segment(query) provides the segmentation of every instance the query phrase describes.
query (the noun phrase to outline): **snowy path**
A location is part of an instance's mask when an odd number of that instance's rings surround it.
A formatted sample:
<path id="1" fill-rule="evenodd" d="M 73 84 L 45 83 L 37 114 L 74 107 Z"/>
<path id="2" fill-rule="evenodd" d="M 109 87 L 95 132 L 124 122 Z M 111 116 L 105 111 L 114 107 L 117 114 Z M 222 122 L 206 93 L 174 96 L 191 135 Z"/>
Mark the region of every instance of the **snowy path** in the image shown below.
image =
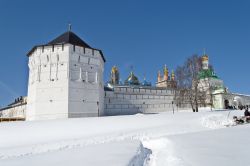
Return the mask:
<path id="1" fill-rule="evenodd" d="M 186 135 L 198 133 L 198 135 L 206 131 L 223 128 L 225 123 L 230 123 L 226 118 L 228 112 L 201 112 L 200 113 L 180 112 L 173 115 L 169 113 L 150 115 L 118 116 L 114 117 L 92 118 L 34 122 L 28 122 L 4 123 L 0 124 L 0 130 L 1 134 L 0 141 L 0 165 L 14 165 L 15 162 L 20 164 L 27 165 L 27 162 L 32 160 L 37 161 L 42 160 L 48 162 L 43 165 L 53 165 L 57 158 L 62 160 L 62 165 L 68 165 L 66 161 L 75 161 L 80 164 L 88 159 L 90 163 L 92 160 L 99 161 L 105 165 L 110 165 L 110 161 L 97 159 L 88 153 L 93 147 L 93 151 L 104 152 L 97 155 L 106 158 L 111 157 L 122 165 L 128 165 L 131 161 L 137 165 L 142 165 L 149 152 L 145 153 L 144 149 L 138 142 L 142 141 L 144 147 L 152 150 L 152 154 L 147 165 L 152 166 L 176 165 L 181 166 L 189 166 L 185 155 L 180 155 L 180 149 L 176 145 L 175 138 L 181 142 L 186 142 L 181 138 Z M 87 159 L 83 161 L 81 156 L 77 155 L 79 150 Z M 125 158 L 116 156 L 116 153 L 124 154 Z M 133 145 L 133 148 L 129 148 L 125 143 Z M 241 112 L 235 112 L 230 115 L 241 114 Z M 68 158 L 61 157 L 63 153 Z M 100 165 L 97 161 L 95 165 Z M 108 151 L 113 153 L 106 153 Z M 183 153 L 189 153 L 185 151 Z"/>
<path id="2" fill-rule="evenodd" d="M 150 151 L 144 149 L 139 141 L 121 141 L 119 142 L 113 142 L 104 144 L 96 145 L 92 145 L 83 147 L 79 147 L 70 149 L 66 149 L 58 151 L 54 151 L 49 153 L 44 153 L 37 155 L 32 155 L 17 157 L 10 160 L 2 160 L 0 163 L 1 166 L 16 166 L 23 165 L 46 166 L 67 165 L 80 166 L 84 165 L 88 166 L 97 165 L 103 165 L 103 163 L 109 163 L 108 166 L 122 166 L 131 165 L 135 163 L 143 163 L 144 159 L 149 155 Z"/>
<path id="3" fill-rule="evenodd" d="M 159 139 L 154 139 L 146 141 L 143 142 L 144 147 L 145 147 L 152 150 L 152 154 L 150 155 L 149 162 L 146 164 L 149 166 L 184 166 L 182 159 L 177 156 L 177 152 L 175 150 L 171 141 L 170 141 L 166 138 L 157 138 Z"/>

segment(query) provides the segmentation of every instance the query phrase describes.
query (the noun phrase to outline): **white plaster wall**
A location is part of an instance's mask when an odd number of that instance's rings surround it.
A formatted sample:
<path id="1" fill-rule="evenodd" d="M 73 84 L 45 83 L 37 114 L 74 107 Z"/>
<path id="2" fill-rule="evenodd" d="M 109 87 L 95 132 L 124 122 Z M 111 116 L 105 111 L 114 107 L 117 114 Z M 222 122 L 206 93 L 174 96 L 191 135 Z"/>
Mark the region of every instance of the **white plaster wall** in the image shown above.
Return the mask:
<path id="1" fill-rule="evenodd" d="M 69 49 L 69 45 L 55 45 L 53 50 L 52 46 L 39 47 L 30 55 L 29 60 L 29 80 L 28 91 L 27 108 L 26 119 L 29 120 L 55 119 L 60 118 L 68 118 L 68 79 Z"/>
<path id="2" fill-rule="evenodd" d="M 114 91 L 106 91 L 105 94 L 105 115 L 123 115 L 141 113 L 155 113 L 167 111 L 173 111 L 173 106 L 175 110 L 177 109 L 175 105 L 171 105 L 174 98 L 174 95 L 172 90 L 165 90 L 149 89 L 129 88 L 131 87 L 123 88 L 116 87 L 115 86 Z"/>
<path id="3" fill-rule="evenodd" d="M 70 62 L 69 69 L 70 73 L 69 86 L 69 117 L 80 117 L 99 116 L 103 115 L 104 109 L 104 95 L 103 78 L 104 62 L 99 51 L 87 48 L 83 49 L 82 47 L 75 46 L 75 48 L 71 45 L 70 50 Z"/>

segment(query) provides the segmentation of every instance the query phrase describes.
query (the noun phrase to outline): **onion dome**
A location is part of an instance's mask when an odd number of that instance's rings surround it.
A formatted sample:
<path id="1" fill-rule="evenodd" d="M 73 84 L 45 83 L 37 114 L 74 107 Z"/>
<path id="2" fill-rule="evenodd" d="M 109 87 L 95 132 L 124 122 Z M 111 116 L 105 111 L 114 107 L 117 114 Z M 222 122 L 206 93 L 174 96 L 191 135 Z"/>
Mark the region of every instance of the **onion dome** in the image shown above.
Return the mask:
<path id="1" fill-rule="evenodd" d="M 171 80 L 174 81 L 175 79 L 175 74 L 173 69 L 171 75 Z"/>
<path id="2" fill-rule="evenodd" d="M 202 55 L 202 61 L 208 61 L 209 59 L 208 55 L 207 54 L 203 54 L 205 55 Z"/>
<path id="3" fill-rule="evenodd" d="M 118 70 L 119 69 L 115 66 L 113 66 L 111 70 L 112 73 L 116 73 Z"/>
<path id="4" fill-rule="evenodd" d="M 125 85 L 139 85 L 140 84 L 138 79 L 131 70 L 129 77 L 128 75 L 128 77 L 125 81 L 125 83 L 124 81 Z"/>
<path id="5" fill-rule="evenodd" d="M 151 86 L 151 83 L 146 81 L 146 78 L 144 78 L 144 81 L 140 84 L 143 86 Z"/>
<path id="6" fill-rule="evenodd" d="M 165 65 L 163 70 L 164 74 L 164 80 L 168 80 L 168 69 L 166 65 Z"/>
<path id="7" fill-rule="evenodd" d="M 119 75 L 119 71 L 117 67 L 115 66 L 113 66 L 111 70 L 111 74 L 110 83 L 115 85 L 119 84 L 119 78 L 120 80 Z"/>

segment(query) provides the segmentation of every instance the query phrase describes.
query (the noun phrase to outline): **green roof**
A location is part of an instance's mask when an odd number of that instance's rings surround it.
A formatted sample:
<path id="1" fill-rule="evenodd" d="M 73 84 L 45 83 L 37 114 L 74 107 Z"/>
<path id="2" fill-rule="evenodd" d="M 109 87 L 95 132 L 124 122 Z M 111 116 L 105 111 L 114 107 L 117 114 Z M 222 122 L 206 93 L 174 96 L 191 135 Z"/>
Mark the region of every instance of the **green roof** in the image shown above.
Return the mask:
<path id="1" fill-rule="evenodd" d="M 217 77 L 216 75 L 212 69 L 205 69 L 207 70 L 203 69 L 199 72 L 198 77 L 200 79 L 210 78 L 214 78 L 218 79 L 218 75 Z"/>

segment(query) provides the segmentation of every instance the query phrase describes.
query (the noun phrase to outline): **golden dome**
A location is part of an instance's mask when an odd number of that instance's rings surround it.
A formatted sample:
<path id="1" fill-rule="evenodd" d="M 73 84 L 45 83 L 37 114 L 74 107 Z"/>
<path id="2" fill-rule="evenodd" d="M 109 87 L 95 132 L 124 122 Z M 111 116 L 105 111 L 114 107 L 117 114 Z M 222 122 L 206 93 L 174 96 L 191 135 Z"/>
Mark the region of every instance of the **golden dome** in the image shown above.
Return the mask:
<path id="1" fill-rule="evenodd" d="M 202 57 L 202 61 L 208 61 L 209 58 L 208 55 L 204 54 Z"/>
<path id="2" fill-rule="evenodd" d="M 163 72 L 164 70 L 164 75 L 168 75 L 168 69 L 166 65 L 165 64 L 164 68 Z"/>
<path id="3" fill-rule="evenodd" d="M 112 73 L 114 73 L 118 72 L 118 68 L 115 66 L 113 66 L 111 70 Z"/>

